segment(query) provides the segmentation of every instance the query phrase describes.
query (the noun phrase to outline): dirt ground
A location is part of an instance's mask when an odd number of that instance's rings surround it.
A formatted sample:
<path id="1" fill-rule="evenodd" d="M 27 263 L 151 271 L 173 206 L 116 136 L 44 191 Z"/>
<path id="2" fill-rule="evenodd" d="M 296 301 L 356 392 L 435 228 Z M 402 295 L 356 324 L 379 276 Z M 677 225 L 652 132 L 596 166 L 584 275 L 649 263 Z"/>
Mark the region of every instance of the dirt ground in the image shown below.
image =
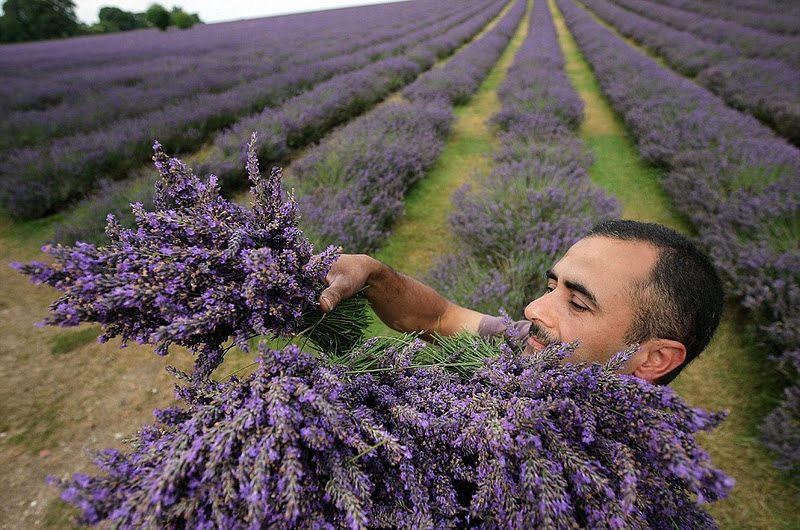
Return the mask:
<path id="1" fill-rule="evenodd" d="M 152 410 L 174 404 L 174 380 L 164 369 L 168 364 L 187 369 L 191 364 L 191 356 L 179 350 L 166 358 L 157 357 L 149 347 L 133 346 L 121 349 L 118 341 L 100 345 L 94 338 L 101 328 L 84 325 L 77 328 L 40 327 L 33 325 L 47 314 L 49 304 L 59 296 L 54 288 L 34 285 L 7 264 L 12 261 L 44 260 L 46 256 L 38 250 L 38 243 L 9 234 L 7 225 L 0 228 L 0 378 L 0 489 L 0 529 L 69 528 L 77 510 L 60 500 L 57 488 L 46 483 L 46 476 L 66 477 L 75 472 L 91 472 L 95 470 L 89 451 L 110 447 L 121 448 L 125 440 L 143 425 L 152 423 Z"/>

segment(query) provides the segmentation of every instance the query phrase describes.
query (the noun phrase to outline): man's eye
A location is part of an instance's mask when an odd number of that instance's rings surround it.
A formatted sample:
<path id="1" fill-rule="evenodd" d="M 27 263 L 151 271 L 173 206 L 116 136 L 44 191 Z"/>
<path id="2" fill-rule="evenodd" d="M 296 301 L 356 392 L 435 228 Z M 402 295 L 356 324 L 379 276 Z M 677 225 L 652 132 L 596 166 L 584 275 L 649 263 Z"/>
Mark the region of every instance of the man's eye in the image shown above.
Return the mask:
<path id="1" fill-rule="evenodd" d="M 588 311 L 588 308 L 579 304 L 575 302 L 571 301 L 570 304 L 575 310 L 580 311 Z"/>

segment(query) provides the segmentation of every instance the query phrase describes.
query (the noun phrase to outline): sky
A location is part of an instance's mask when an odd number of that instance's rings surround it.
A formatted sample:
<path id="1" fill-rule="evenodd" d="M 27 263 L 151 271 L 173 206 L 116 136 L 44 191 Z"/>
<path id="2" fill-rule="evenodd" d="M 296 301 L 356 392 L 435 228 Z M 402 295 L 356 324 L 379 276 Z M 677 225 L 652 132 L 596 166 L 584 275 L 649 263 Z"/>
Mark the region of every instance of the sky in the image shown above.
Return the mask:
<path id="1" fill-rule="evenodd" d="M 89 24 L 97 22 L 99 9 L 104 6 L 115 7 L 132 12 L 144 12 L 152 3 L 158 3 L 169 10 L 174 6 L 178 6 L 188 13 L 197 13 L 203 22 L 210 23 L 309 11 L 331 9 L 350 6 L 384 3 L 398 0 L 269 0 L 265 1 L 251 0 L 73 0 L 76 7 L 75 12 L 79 21 Z"/>

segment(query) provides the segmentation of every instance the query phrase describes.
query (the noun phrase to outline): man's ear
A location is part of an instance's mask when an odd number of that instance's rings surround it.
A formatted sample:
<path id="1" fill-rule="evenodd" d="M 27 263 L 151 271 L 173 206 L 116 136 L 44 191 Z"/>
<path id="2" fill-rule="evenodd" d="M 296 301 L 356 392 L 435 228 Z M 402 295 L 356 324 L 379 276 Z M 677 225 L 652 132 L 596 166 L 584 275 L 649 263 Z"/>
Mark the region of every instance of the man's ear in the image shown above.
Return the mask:
<path id="1" fill-rule="evenodd" d="M 642 344 L 642 348 L 639 353 L 645 355 L 644 361 L 640 362 L 633 372 L 633 374 L 643 379 L 653 382 L 670 372 L 685 361 L 686 357 L 686 349 L 683 343 L 674 340 L 664 339 L 651 339 Z"/>

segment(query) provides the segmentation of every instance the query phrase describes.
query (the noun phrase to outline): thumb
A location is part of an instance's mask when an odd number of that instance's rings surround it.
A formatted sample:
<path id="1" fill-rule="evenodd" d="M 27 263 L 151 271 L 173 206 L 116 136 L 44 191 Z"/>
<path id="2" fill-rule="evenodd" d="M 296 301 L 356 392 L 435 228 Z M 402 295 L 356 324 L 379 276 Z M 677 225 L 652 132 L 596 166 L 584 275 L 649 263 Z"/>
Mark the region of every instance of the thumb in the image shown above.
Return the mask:
<path id="1" fill-rule="evenodd" d="M 331 311 L 338 305 L 341 300 L 341 294 L 337 291 L 333 285 L 323 290 L 320 296 L 320 308 L 323 312 L 327 313 Z"/>

